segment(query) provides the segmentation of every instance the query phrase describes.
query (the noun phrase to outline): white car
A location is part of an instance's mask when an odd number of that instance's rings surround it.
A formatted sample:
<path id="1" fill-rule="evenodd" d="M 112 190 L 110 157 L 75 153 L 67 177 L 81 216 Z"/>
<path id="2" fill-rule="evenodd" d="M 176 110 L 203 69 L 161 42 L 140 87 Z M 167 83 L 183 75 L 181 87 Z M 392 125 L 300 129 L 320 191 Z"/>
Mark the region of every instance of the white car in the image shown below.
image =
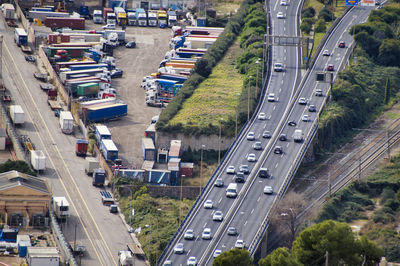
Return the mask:
<path id="1" fill-rule="evenodd" d="M 273 194 L 273 190 L 271 186 L 265 186 L 263 190 L 264 194 Z"/>
<path id="2" fill-rule="evenodd" d="M 280 3 L 281 6 L 287 6 L 288 4 L 286 0 L 281 0 Z"/>
<path id="3" fill-rule="evenodd" d="M 183 254 L 184 252 L 184 247 L 183 243 L 178 243 L 174 248 L 174 253 L 179 254 Z"/>
<path id="4" fill-rule="evenodd" d="M 235 244 L 235 248 L 242 249 L 245 247 L 244 241 L 240 239 L 237 239 Z"/>
<path id="5" fill-rule="evenodd" d="M 220 211 L 216 211 L 213 215 L 213 221 L 222 221 L 223 219 L 223 213 Z"/>
<path id="6" fill-rule="evenodd" d="M 213 207 L 213 201 L 211 200 L 206 200 L 204 203 L 204 208 L 207 209 L 212 209 Z"/>
<path id="7" fill-rule="evenodd" d="M 259 113 L 258 118 L 260 120 L 266 120 L 266 114 L 264 112 L 260 112 L 262 113 Z"/>
<path id="8" fill-rule="evenodd" d="M 247 160 L 247 161 L 251 162 L 255 162 L 256 160 L 256 155 L 252 153 L 250 153 L 249 155 L 248 153 Z"/>
<path id="9" fill-rule="evenodd" d="M 185 233 L 184 235 L 184 239 L 189 240 L 193 240 L 195 238 L 194 231 L 192 229 L 188 229 Z"/>
<path id="10" fill-rule="evenodd" d="M 187 261 L 187 266 L 196 266 L 197 264 L 197 260 L 196 258 L 192 256 L 193 257 L 189 257 Z"/>
<path id="11" fill-rule="evenodd" d="M 308 122 L 310 119 L 309 115 L 306 114 L 302 116 L 302 121 L 304 122 Z"/>
<path id="12" fill-rule="evenodd" d="M 108 24 L 102 27 L 104 29 L 116 29 L 116 25 L 112 24 Z"/>
<path id="13" fill-rule="evenodd" d="M 255 141 L 255 133 L 253 132 L 249 132 L 247 135 L 247 140 L 253 141 L 254 139 Z"/>
<path id="14" fill-rule="evenodd" d="M 203 231 L 202 235 L 202 239 L 208 240 L 211 239 L 211 229 L 209 228 L 205 228 Z"/>
<path id="15" fill-rule="evenodd" d="M 215 258 L 219 256 L 222 252 L 221 250 L 217 249 L 216 249 L 213 254 L 214 259 Z"/>
<path id="16" fill-rule="evenodd" d="M 329 50 L 324 50 L 323 52 L 323 56 L 330 56 Z"/>
<path id="17" fill-rule="evenodd" d="M 274 71 L 277 72 L 282 72 L 283 70 L 283 64 L 281 63 L 275 63 L 274 66 Z"/>
<path id="18" fill-rule="evenodd" d="M 228 166 L 227 171 L 226 169 L 227 174 L 235 174 L 235 167 L 233 166 Z"/>
<path id="19" fill-rule="evenodd" d="M 267 100 L 269 101 L 267 102 L 274 102 L 275 100 L 275 94 L 273 93 L 269 93 L 268 96 Z"/>
<path id="20" fill-rule="evenodd" d="M 284 14 L 282 13 L 284 12 L 278 12 L 277 14 L 277 18 L 280 19 L 281 19 L 285 18 Z"/>

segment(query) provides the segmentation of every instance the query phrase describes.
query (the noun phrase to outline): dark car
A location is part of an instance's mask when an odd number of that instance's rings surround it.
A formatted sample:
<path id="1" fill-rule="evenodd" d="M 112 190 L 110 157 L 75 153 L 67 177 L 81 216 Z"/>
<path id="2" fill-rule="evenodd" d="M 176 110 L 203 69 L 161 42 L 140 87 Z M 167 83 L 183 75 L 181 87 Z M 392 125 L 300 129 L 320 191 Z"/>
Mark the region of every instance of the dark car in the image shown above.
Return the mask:
<path id="1" fill-rule="evenodd" d="M 113 205 L 115 204 L 111 205 L 110 206 L 110 210 L 109 208 L 110 213 L 118 213 L 118 209 L 117 205 Z"/>
<path id="2" fill-rule="evenodd" d="M 235 176 L 235 182 L 240 183 L 241 183 L 245 182 L 245 178 L 243 172 L 237 172 Z"/>
<path id="3" fill-rule="evenodd" d="M 275 146 L 274 151 L 275 154 L 282 154 L 283 152 L 283 151 L 281 146 Z"/>
<path id="4" fill-rule="evenodd" d="M 292 120 L 293 121 L 289 121 L 288 124 L 290 126 L 295 126 L 298 124 L 296 122 Z"/>
<path id="5" fill-rule="evenodd" d="M 119 68 L 117 68 L 111 71 L 111 78 L 119 78 L 123 76 L 123 70 Z"/>
<path id="6" fill-rule="evenodd" d="M 286 141 L 287 139 L 287 138 L 286 134 L 282 134 L 279 136 L 279 140 L 282 141 Z"/>
<path id="7" fill-rule="evenodd" d="M 130 41 L 124 46 L 127 48 L 135 48 L 136 46 L 136 42 L 134 41 Z"/>
<path id="8" fill-rule="evenodd" d="M 316 112 L 316 106 L 314 105 L 310 105 L 309 108 L 309 112 Z"/>
<path id="9" fill-rule="evenodd" d="M 229 227 L 227 233 L 229 235 L 234 235 L 232 236 L 237 235 L 237 229 L 234 227 Z"/>
<path id="10" fill-rule="evenodd" d="M 270 131 L 264 131 L 262 136 L 263 138 L 267 138 L 267 139 L 271 138 L 271 134 Z"/>
<path id="11" fill-rule="evenodd" d="M 36 58 L 34 56 L 30 55 L 26 55 L 25 58 L 26 61 L 31 62 L 36 62 Z"/>
<path id="12" fill-rule="evenodd" d="M 327 67 L 327 71 L 334 71 L 334 65 L 330 64 L 328 64 Z"/>
<path id="13" fill-rule="evenodd" d="M 339 48 L 345 48 L 345 42 L 344 41 L 340 41 L 338 45 Z"/>
<path id="14" fill-rule="evenodd" d="M 59 109 L 55 109 L 54 111 L 54 115 L 57 117 L 61 116 L 60 115 L 60 110 Z"/>

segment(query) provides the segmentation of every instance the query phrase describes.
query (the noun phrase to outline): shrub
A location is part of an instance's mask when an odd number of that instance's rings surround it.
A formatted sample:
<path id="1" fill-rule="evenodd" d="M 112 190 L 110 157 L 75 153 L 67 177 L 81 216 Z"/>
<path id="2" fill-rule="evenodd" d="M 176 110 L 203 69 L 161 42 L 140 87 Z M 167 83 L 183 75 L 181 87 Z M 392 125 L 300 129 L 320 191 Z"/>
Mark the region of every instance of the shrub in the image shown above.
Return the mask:
<path id="1" fill-rule="evenodd" d="M 319 19 L 316 23 L 315 27 L 314 29 L 316 33 L 325 32 L 326 30 L 326 24 L 324 20 L 323 19 Z"/>
<path id="2" fill-rule="evenodd" d="M 312 18 L 315 16 L 316 12 L 314 8 L 310 6 L 311 7 L 308 7 L 302 10 L 302 17 L 305 18 L 305 17 Z"/>
<path id="3" fill-rule="evenodd" d="M 395 193 L 392 188 L 384 188 L 381 194 L 380 199 L 380 204 L 385 204 L 385 202 L 389 199 L 393 199 L 395 197 Z"/>
<path id="4" fill-rule="evenodd" d="M 306 18 L 302 20 L 300 27 L 301 31 L 307 34 L 311 33 L 312 27 L 313 20 L 309 18 Z"/>
<path id="5" fill-rule="evenodd" d="M 321 10 L 318 15 L 318 19 L 322 19 L 327 22 L 333 21 L 335 18 L 334 13 L 329 9 L 325 7 L 322 9 Z"/>

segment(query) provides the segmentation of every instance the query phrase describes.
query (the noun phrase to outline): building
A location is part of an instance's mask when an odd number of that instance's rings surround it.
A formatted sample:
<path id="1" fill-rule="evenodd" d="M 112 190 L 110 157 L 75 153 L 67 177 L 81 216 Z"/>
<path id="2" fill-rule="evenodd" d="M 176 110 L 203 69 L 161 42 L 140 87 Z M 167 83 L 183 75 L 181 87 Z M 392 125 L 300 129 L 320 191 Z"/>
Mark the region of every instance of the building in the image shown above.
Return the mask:
<path id="1" fill-rule="evenodd" d="M 28 265 L 33 266 L 56 266 L 60 265 L 60 256 L 58 251 L 56 247 L 28 247 L 27 250 L 27 259 Z"/>
<path id="2" fill-rule="evenodd" d="M 48 224 L 48 212 L 51 205 L 51 191 L 48 182 L 39 178 L 15 171 L 8 171 L 10 172 L 0 173 L 0 212 L 3 222 L 11 226 L 44 226 Z"/>

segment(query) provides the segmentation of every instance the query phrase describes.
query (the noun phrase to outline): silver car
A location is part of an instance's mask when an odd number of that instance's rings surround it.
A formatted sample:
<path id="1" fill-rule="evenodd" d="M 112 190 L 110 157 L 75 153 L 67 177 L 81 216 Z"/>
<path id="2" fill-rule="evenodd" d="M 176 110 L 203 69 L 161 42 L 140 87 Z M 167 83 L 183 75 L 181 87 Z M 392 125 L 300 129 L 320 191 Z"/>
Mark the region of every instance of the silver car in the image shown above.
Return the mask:
<path id="1" fill-rule="evenodd" d="M 185 233 L 184 235 L 184 239 L 189 240 L 193 240 L 195 238 L 194 231 L 192 229 L 188 229 Z"/>
<path id="2" fill-rule="evenodd" d="M 208 240 L 211 239 L 211 229 L 209 228 L 204 228 L 202 235 L 202 239 Z"/>
<path id="3" fill-rule="evenodd" d="M 174 251 L 174 253 L 179 254 L 183 254 L 184 252 L 184 247 L 183 243 L 179 243 L 175 246 Z"/>
<path id="4" fill-rule="evenodd" d="M 223 219 L 223 213 L 220 211 L 216 211 L 213 215 L 213 221 L 222 221 Z"/>

